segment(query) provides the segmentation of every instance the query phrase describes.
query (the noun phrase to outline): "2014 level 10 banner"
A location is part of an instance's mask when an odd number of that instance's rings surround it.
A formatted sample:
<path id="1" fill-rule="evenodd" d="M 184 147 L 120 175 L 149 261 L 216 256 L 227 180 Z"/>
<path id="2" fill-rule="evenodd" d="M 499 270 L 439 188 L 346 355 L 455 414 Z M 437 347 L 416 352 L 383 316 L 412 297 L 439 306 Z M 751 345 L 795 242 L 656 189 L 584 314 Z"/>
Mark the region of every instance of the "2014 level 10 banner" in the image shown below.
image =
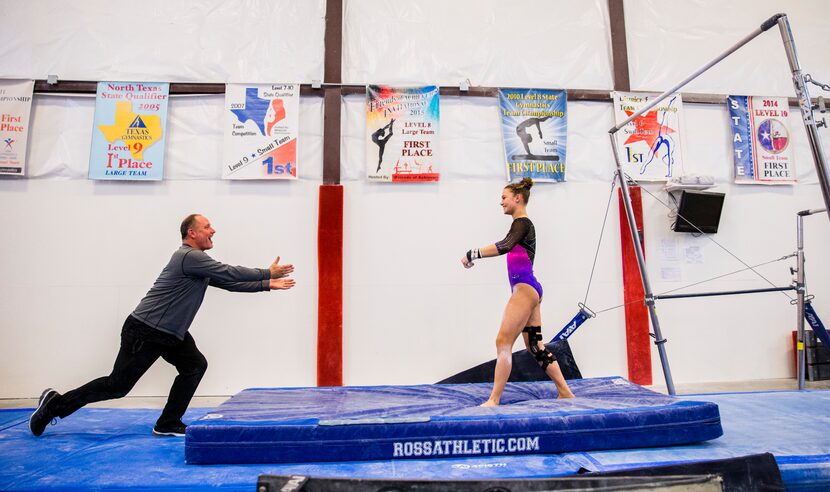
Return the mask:
<path id="1" fill-rule="evenodd" d="M 789 119 L 789 107 L 787 98 L 748 96 L 733 96 L 728 96 L 727 103 L 729 110 L 735 174 L 735 182 L 741 184 L 793 184 L 797 179 L 793 160 Z"/>

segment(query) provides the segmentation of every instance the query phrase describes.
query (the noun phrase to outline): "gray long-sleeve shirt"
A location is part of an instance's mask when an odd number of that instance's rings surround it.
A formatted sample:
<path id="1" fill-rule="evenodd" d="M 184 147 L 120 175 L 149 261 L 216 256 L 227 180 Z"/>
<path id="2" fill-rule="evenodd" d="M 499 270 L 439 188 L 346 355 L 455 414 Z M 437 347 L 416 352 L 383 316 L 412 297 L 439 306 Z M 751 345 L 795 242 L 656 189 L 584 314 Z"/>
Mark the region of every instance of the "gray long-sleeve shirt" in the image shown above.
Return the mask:
<path id="1" fill-rule="evenodd" d="M 232 266 L 216 261 L 203 251 L 194 248 L 184 243 L 173 255 L 151 288 L 132 313 L 133 317 L 150 326 L 183 340 L 203 300 L 209 285 L 231 291 L 245 292 L 269 291 L 270 270 L 266 269 Z"/>

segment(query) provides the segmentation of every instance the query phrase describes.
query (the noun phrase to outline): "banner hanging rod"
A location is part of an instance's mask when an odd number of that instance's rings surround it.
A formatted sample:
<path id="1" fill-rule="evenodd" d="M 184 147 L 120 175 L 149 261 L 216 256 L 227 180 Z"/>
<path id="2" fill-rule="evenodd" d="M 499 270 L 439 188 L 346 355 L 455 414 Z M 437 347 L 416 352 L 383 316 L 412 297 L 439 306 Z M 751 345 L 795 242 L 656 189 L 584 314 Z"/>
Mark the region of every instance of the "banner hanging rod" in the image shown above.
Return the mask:
<path id="1" fill-rule="evenodd" d="M 34 93 L 39 94 L 95 94 L 97 90 L 97 81 L 87 81 L 59 80 L 52 83 L 45 79 L 35 80 Z M 225 83 L 183 83 L 171 82 L 170 87 L 170 95 L 216 95 L 225 93 Z M 343 95 L 365 94 L 365 85 L 347 84 L 300 84 L 300 94 L 304 96 L 323 96 L 325 87 L 339 87 Z M 440 95 L 448 96 L 497 97 L 500 87 L 471 86 L 465 90 L 458 86 L 440 86 Z M 611 90 L 581 89 L 566 89 L 569 101 L 611 102 Z M 701 104 L 725 104 L 728 95 L 720 94 L 692 93 L 682 93 L 684 103 Z M 797 98 L 788 98 L 790 107 L 799 107 Z M 630 91 L 634 92 L 649 92 L 647 91 Z"/>

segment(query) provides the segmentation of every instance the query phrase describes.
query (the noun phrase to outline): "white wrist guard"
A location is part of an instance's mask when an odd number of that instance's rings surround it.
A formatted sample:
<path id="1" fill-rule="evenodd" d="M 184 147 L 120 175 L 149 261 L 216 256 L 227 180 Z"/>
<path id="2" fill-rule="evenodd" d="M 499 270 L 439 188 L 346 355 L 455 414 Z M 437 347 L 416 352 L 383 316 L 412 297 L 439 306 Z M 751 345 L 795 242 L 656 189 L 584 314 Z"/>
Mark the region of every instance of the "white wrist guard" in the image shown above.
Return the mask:
<path id="1" fill-rule="evenodd" d="M 472 263 L 475 259 L 477 259 L 481 258 L 480 251 L 479 249 L 475 248 L 470 250 L 466 253 L 466 255 L 468 262 Z"/>

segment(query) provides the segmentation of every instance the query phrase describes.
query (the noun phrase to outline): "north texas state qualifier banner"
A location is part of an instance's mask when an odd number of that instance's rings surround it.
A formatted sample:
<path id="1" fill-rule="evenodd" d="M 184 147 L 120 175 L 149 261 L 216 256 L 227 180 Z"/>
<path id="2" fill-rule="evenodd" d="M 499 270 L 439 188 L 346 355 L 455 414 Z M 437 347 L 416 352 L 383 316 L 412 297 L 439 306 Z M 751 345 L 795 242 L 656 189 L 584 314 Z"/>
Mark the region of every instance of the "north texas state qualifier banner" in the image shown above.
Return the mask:
<path id="1" fill-rule="evenodd" d="M 658 105 L 637 118 L 616 132 L 617 145 L 623 172 L 636 181 L 665 181 L 674 176 L 683 174 L 681 131 L 682 99 L 678 92 L 662 100 Z M 615 120 L 618 124 L 624 121 L 658 95 L 656 94 L 626 93 L 613 92 Z"/>
<path id="2" fill-rule="evenodd" d="M 162 180 L 166 133 L 166 121 L 169 96 L 169 83 L 120 82 L 98 82 L 92 142 L 90 152 L 89 179 L 136 180 Z"/>
<path id="3" fill-rule="evenodd" d="M 223 179 L 297 179 L 297 147 L 299 100 L 299 84 L 268 84 L 262 85 L 240 84 L 227 84 L 225 104 L 225 134 L 223 152 Z"/>
<path id="4" fill-rule="evenodd" d="M 26 167 L 26 156 L 34 80 L 0 80 L 0 175 L 24 176 Z"/>
<path id="5" fill-rule="evenodd" d="M 396 88 L 385 86 L 367 86 L 366 113 L 367 136 L 365 145 L 367 160 L 367 176 L 370 181 L 391 182 L 427 182 L 438 181 L 440 176 L 436 154 L 438 139 L 439 107 L 439 89 L 435 86 L 408 88 Z"/>
<path id="6" fill-rule="evenodd" d="M 787 98 L 777 98 L 753 96 L 728 96 L 727 103 L 729 108 L 733 147 L 735 182 L 742 184 L 794 184 L 797 180 L 790 142 L 789 107 Z"/>
<path id="7" fill-rule="evenodd" d="M 513 182 L 527 176 L 537 181 L 565 182 L 567 130 L 567 93 L 563 90 L 527 89 L 499 89 L 499 95 L 502 131 L 506 160 L 508 181 Z"/>

